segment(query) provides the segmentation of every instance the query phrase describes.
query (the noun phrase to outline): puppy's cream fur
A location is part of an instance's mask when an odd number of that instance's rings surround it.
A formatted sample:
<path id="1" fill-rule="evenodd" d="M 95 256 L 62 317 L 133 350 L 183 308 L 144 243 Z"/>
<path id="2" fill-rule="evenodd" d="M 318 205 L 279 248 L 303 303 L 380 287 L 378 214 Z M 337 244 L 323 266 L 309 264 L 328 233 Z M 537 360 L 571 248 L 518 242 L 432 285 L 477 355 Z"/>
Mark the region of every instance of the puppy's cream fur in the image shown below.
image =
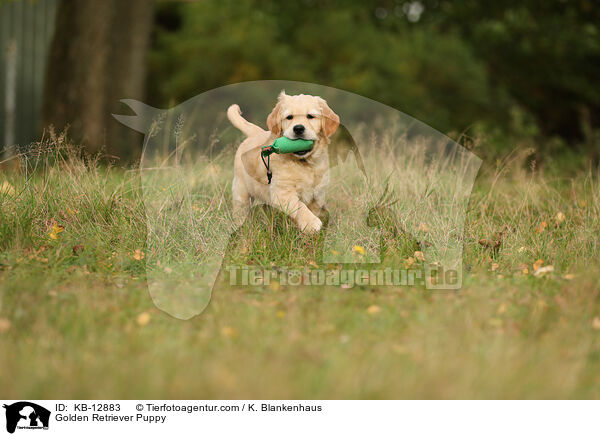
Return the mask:
<path id="1" fill-rule="evenodd" d="M 234 104 L 228 108 L 227 115 L 232 124 L 248 136 L 240 145 L 235 155 L 233 187 L 233 207 L 236 224 L 241 225 L 247 216 L 253 200 L 269 204 L 287 213 L 304 233 L 316 233 L 322 228 L 322 222 L 319 217 L 323 212 L 326 191 L 329 180 L 329 163 L 327 149 L 331 136 L 339 127 L 339 117 L 333 112 L 322 98 L 303 94 L 292 96 L 286 95 L 283 90 L 279 95 L 277 104 L 267 119 L 268 132 L 242 118 L 239 106 Z M 283 135 L 291 139 L 310 139 L 315 141 L 312 150 L 305 154 L 271 154 L 270 165 L 273 175 L 271 184 L 268 184 L 267 173 L 260 156 L 262 146 L 272 144 L 274 140 Z M 304 128 L 301 134 L 297 133 L 299 124 Z"/>

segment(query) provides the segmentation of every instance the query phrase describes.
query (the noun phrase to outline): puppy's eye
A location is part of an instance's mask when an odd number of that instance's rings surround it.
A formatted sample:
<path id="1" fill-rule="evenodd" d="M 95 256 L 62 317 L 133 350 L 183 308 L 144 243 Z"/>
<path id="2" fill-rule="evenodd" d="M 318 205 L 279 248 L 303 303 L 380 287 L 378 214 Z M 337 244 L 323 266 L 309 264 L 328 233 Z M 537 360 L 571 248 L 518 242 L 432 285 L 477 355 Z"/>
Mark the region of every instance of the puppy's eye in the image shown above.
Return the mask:
<path id="1" fill-rule="evenodd" d="M 285 118 L 289 120 L 293 119 L 293 115 L 289 115 Z"/>
<path id="2" fill-rule="evenodd" d="M 308 119 L 312 119 L 315 118 L 313 115 L 309 114 L 307 116 Z"/>

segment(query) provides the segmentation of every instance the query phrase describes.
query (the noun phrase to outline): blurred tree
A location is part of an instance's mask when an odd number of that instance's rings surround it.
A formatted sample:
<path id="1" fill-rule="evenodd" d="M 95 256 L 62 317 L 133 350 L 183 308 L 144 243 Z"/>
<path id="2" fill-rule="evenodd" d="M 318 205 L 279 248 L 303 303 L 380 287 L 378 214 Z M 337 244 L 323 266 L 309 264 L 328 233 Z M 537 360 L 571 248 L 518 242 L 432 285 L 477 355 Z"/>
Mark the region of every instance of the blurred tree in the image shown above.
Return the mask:
<path id="1" fill-rule="evenodd" d="M 470 45 L 479 58 L 485 62 L 489 77 L 493 82 L 506 88 L 514 100 L 534 115 L 543 133 L 550 135 L 556 134 L 570 140 L 580 140 L 600 127 L 600 3 L 595 0 L 531 0 L 515 2 L 508 0 L 489 2 L 437 0 L 423 0 L 424 8 L 430 12 L 424 16 L 429 20 L 435 21 L 448 31 L 458 31 Z"/>
<path id="2" fill-rule="evenodd" d="M 369 97 L 395 107 L 441 130 L 462 130 L 480 117 L 494 118 L 506 100 L 489 86 L 484 65 L 476 58 L 457 32 L 442 34 L 432 25 L 415 27 L 402 16 L 382 14 L 380 3 L 374 0 L 337 2 L 307 0 L 292 2 L 276 2 L 264 0 L 207 0 L 195 3 L 160 3 L 157 12 L 157 26 L 151 58 L 150 90 L 153 105 L 164 106 L 180 102 L 201 92 L 231 83 L 252 80 L 279 79 L 313 82 L 343 89 Z"/>
<path id="3" fill-rule="evenodd" d="M 304 0 L 292 2 L 278 2 L 267 0 L 206 0 L 198 3 L 163 3 L 158 10 L 158 21 L 151 58 L 151 97 L 157 106 L 184 100 L 200 92 L 234 82 L 263 79 L 283 79 L 315 82 L 344 89 L 367 96 L 400 109 L 443 131 L 460 131 L 479 121 L 511 131 L 514 113 L 522 113 L 536 125 L 527 131 L 561 136 L 575 143 L 589 132 L 597 132 L 600 115 L 600 7 L 596 0 L 523 0 L 517 3 L 506 0 L 491 2 L 436 0 Z"/>
<path id="4" fill-rule="evenodd" d="M 43 111 L 44 126 L 51 124 L 60 130 L 70 124 L 70 136 L 83 142 L 88 150 L 94 152 L 105 146 L 107 152 L 124 154 L 121 149 L 123 145 L 118 139 L 125 129 L 111 117 L 111 113 L 119 112 L 119 100 L 123 98 L 142 98 L 145 89 L 146 63 L 147 51 L 153 16 L 153 0 L 105 0 L 100 2 L 93 0 L 62 0 L 58 9 L 55 35 L 52 43 L 46 78 Z"/>

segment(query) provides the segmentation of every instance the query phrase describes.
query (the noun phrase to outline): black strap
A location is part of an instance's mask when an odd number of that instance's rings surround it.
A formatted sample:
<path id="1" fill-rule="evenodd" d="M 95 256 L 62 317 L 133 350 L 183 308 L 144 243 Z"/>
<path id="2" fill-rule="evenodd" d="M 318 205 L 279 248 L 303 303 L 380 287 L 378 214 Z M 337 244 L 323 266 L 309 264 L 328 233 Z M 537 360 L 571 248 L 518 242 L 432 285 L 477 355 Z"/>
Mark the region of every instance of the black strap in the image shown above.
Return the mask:
<path id="1" fill-rule="evenodd" d="M 271 184 L 272 175 L 272 171 L 270 169 L 270 154 L 271 153 L 267 154 L 267 159 L 265 162 L 265 158 L 263 153 L 261 151 L 261 158 L 266 168 L 267 172 L 268 184 Z"/>

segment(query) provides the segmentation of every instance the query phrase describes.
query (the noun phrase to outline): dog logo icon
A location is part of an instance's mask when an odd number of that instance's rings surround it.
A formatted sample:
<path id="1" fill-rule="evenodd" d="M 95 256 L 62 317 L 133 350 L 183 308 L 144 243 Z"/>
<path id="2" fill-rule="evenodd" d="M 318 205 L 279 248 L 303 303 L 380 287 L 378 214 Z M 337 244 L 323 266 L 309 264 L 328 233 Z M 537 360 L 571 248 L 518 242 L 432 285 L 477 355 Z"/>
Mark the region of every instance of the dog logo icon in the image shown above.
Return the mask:
<path id="1" fill-rule="evenodd" d="M 8 405 L 2 405 L 6 410 L 6 429 L 10 434 L 14 433 L 16 429 L 48 429 L 51 412 L 43 407 L 31 402 L 21 401 Z"/>

